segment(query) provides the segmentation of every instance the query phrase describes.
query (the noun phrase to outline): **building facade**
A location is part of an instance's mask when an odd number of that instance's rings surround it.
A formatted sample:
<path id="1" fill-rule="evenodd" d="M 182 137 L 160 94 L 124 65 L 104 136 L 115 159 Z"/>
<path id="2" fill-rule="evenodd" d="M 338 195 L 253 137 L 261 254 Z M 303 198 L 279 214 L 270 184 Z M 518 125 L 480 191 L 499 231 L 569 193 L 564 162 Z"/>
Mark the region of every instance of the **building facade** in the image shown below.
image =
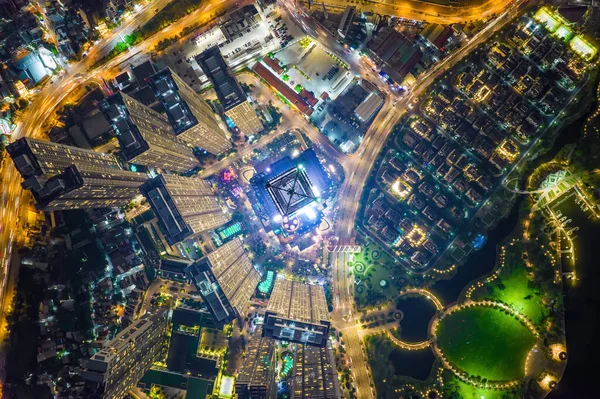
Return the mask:
<path id="1" fill-rule="evenodd" d="M 161 114 L 146 106 L 124 93 L 116 93 L 101 102 L 100 108 L 106 119 L 116 131 L 122 153 L 128 162 L 141 165 L 165 169 L 181 173 L 188 171 L 198 165 L 198 161 L 194 156 L 191 148 L 175 136 L 166 118 Z"/>
<path id="2" fill-rule="evenodd" d="M 260 273 L 253 267 L 240 239 L 236 238 L 220 247 L 205 257 L 196 262 L 186 269 L 187 276 L 192 280 L 209 310 L 217 326 L 221 327 L 230 322 L 244 312 L 260 280 Z"/>
<path id="3" fill-rule="evenodd" d="M 307 345 L 297 345 L 294 363 L 291 396 L 292 399 L 342 399 L 335 363 L 333 352 L 330 343 L 325 347 L 315 347 Z"/>
<path id="4" fill-rule="evenodd" d="M 126 396 L 127 392 L 142 378 L 144 374 L 160 356 L 163 348 L 162 342 L 166 334 L 167 318 L 167 312 L 163 309 L 146 315 L 136 321 L 122 331 L 112 340 L 91 358 L 90 358 L 81 374 L 82 378 L 88 382 L 90 398 L 113 399 L 120 399 Z"/>
<path id="5" fill-rule="evenodd" d="M 232 120 L 242 133 L 246 135 L 253 135 L 263 130 L 263 126 L 254 109 L 248 101 L 245 93 L 223 58 L 218 47 L 215 46 L 210 48 L 194 58 L 212 83 L 220 103 L 224 109 L 225 114 Z"/>
<path id="6" fill-rule="evenodd" d="M 223 212 L 209 183 L 202 179 L 163 174 L 149 180 L 140 187 L 140 192 L 146 197 L 157 216 L 160 225 L 165 233 L 166 240 L 169 245 L 173 245 L 193 236 L 220 226 L 229 220 L 228 216 Z"/>
<path id="7" fill-rule="evenodd" d="M 6 150 L 12 158 L 16 168 L 25 180 L 34 176 L 42 176 L 51 177 L 61 173 L 68 167 L 74 164 L 83 169 L 88 170 L 98 170 L 113 169 L 118 170 L 122 169 L 114 155 L 87 150 L 79 148 L 31 138 L 22 138 L 7 146 Z"/>
<path id="8" fill-rule="evenodd" d="M 210 106 L 171 69 L 166 68 L 149 77 L 149 85 L 158 99 L 166 110 L 168 120 L 177 137 L 191 146 L 201 148 L 212 154 L 219 154 L 231 148 L 231 144 L 224 130 L 220 127 L 215 115 Z"/>
<path id="9" fill-rule="evenodd" d="M 119 207 L 124 206 L 139 194 L 139 187 L 148 179 L 145 174 L 116 169 L 92 170 L 87 170 L 76 165 L 71 165 L 62 172 L 48 179 L 36 176 L 25 181 L 23 187 L 30 190 L 36 200 L 36 208 L 45 211 Z"/>
<path id="10" fill-rule="evenodd" d="M 275 356 L 275 344 L 273 339 L 266 337 L 262 337 L 262 331 L 260 326 L 256 331 L 254 336 L 249 341 L 246 350 L 246 356 L 235 384 L 235 390 L 239 399 L 269 399 L 275 396 L 275 387 L 274 368 L 276 363 Z"/>
<path id="11" fill-rule="evenodd" d="M 307 284 L 289 280 L 284 278 L 277 278 L 266 310 L 263 328 L 263 336 L 271 337 L 282 340 L 316 346 L 325 347 L 327 342 L 330 324 L 329 315 L 324 289 L 320 284 Z"/>

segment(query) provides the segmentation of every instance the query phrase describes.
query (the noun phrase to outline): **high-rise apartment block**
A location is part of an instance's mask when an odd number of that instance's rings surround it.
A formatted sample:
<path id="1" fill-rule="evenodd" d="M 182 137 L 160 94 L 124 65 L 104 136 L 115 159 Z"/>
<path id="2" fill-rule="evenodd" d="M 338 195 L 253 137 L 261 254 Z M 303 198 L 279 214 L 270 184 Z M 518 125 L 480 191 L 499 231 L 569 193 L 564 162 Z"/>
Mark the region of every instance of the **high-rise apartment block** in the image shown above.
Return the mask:
<path id="1" fill-rule="evenodd" d="M 145 174 L 116 169 L 92 170 L 87 170 L 72 164 L 61 173 L 48 179 L 30 178 L 23 184 L 23 188 L 30 189 L 36 201 L 36 208 L 43 211 L 120 207 L 129 203 L 135 196 L 139 195 L 139 187 L 148 180 Z"/>
<path id="2" fill-rule="evenodd" d="M 232 120 L 242 133 L 249 135 L 255 134 L 263 130 L 263 126 L 254 109 L 248 101 L 244 91 L 236 79 L 220 53 L 219 47 L 215 46 L 194 57 L 201 68 L 212 83 L 220 103 L 223 107 L 226 115 Z"/>
<path id="3" fill-rule="evenodd" d="M 140 192 L 146 197 L 157 216 L 159 223 L 165 234 L 165 239 L 169 245 L 173 245 L 202 232 L 216 228 L 227 222 L 229 218 L 222 210 L 209 183 L 202 179 L 163 174 L 149 180 L 140 187 Z"/>
<path id="4" fill-rule="evenodd" d="M 114 155 L 87 150 L 79 148 L 31 138 L 22 138 L 7 146 L 7 151 L 13 160 L 15 166 L 23 178 L 27 179 L 33 176 L 44 176 L 51 177 L 63 172 L 66 168 L 74 164 L 83 169 L 89 170 L 122 169 Z"/>
<path id="5" fill-rule="evenodd" d="M 328 309 L 324 289 L 320 284 L 307 284 L 289 280 L 282 278 L 278 278 L 273 289 L 265 315 L 263 327 L 263 335 L 286 341 L 324 347 L 327 342 L 330 323 Z"/>
<path id="6" fill-rule="evenodd" d="M 167 312 L 163 309 L 146 315 L 137 320 L 122 331 L 112 340 L 91 358 L 90 358 L 81 374 L 82 378 L 88 382 L 90 387 L 90 393 L 88 397 L 92 399 L 123 399 L 129 390 L 142 378 L 144 374 L 160 356 L 163 347 L 162 342 L 165 336 L 167 323 Z"/>
<path id="7" fill-rule="evenodd" d="M 297 345 L 295 356 L 292 381 L 291 399 L 341 399 L 341 392 L 337 375 L 334 356 L 330 344 L 325 347 L 317 347 L 306 345 Z"/>
<path id="8" fill-rule="evenodd" d="M 139 186 L 147 180 L 147 175 L 128 171 L 122 169 L 114 156 L 45 141 L 23 138 L 8 146 L 7 150 L 13 159 L 15 166 L 24 179 L 23 188 L 30 190 L 36 200 L 36 207 L 41 210 L 65 210 L 124 206 L 139 193 Z"/>
<path id="9" fill-rule="evenodd" d="M 106 119 L 112 126 L 116 133 L 123 154 L 127 161 L 136 164 L 153 167 L 157 167 L 181 173 L 185 172 L 197 166 L 198 162 L 194 156 L 191 148 L 176 137 L 166 117 L 141 103 L 124 93 L 116 93 L 101 102 L 100 108 Z"/>
<path id="10" fill-rule="evenodd" d="M 274 397 L 275 389 L 274 367 L 275 365 L 275 343 L 273 339 L 266 337 L 262 337 L 262 331 L 260 326 L 256 331 L 254 336 L 249 340 L 246 350 L 246 356 L 236 382 L 235 389 L 238 399 L 269 399 Z"/>
<path id="11" fill-rule="evenodd" d="M 149 85 L 158 99 L 166 110 L 168 120 L 176 136 L 193 147 L 199 147 L 213 154 L 219 154 L 231 148 L 231 144 L 225 132 L 220 126 L 211 107 L 190 87 L 175 73 L 170 68 L 166 68 L 149 77 Z"/>
<path id="12" fill-rule="evenodd" d="M 240 239 L 236 238 L 220 247 L 205 257 L 197 261 L 186 269 L 187 276 L 192 280 L 209 310 L 217 326 L 221 327 L 230 322 L 244 312 L 250 299 L 253 294 L 260 279 L 260 273 L 253 267 Z"/>

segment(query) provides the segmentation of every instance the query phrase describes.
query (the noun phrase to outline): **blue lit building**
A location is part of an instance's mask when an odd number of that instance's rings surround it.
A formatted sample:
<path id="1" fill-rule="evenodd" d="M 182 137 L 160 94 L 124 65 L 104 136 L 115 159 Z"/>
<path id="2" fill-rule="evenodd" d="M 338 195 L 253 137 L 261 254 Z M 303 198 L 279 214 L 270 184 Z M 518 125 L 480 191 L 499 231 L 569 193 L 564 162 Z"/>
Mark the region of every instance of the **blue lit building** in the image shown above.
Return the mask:
<path id="1" fill-rule="evenodd" d="M 308 149 L 295 158 L 287 156 L 275 162 L 265 170 L 253 176 L 250 181 L 255 193 L 262 218 L 277 223 L 281 222 L 288 223 L 291 219 L 296 220 L 292 226 L 295 232 L 301 234 L 310 228 L 318 226 L 322 217 L 322 209 L 326 206 L 323 200 L 331 195 L 331 182 L 313 149 Z"/>

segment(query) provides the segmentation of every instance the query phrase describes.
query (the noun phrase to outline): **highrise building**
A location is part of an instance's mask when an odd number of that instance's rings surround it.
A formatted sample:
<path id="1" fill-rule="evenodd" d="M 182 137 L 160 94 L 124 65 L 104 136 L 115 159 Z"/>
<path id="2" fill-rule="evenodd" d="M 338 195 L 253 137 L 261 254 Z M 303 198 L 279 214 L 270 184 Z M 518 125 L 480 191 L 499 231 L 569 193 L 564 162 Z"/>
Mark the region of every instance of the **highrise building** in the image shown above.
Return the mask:
<path id="1" fill-rule="evenodd" d="M 22 138 L 7 146 L 7 151 L 13 160 L 15 166 L 25 180 L 33 176 L 44 176 L 51 177 L 61 173 L 68 167 L 74 164 L 83 169 L 88 170 L 122 169 L 114 155 L 87 150 L 46 141 L 29 138 Z"/>
<path id="2" fill-rule="evenodd" d="M 330 323 L 328 309 L 324 289 L 321 285 L 303 283 L 282 278 L 277 278 L 266 310 L 262 335 L 282 340 L 324 347 L 327 341 Z"/>
<path id="3" fill-rule="evenodd" d="M 267 337 L 262 337 L 262 331 L 260 326 L 256 331 L 254 336 L 250 339 L 246 348 L 246 355 L 236 382 L 235 389 L 238 399 L 269 399 L 274 397 L 275 389 L 274 371 L 275 361 L 275 349 L 274 340 Z"/>
<path id="4" fill-rule="evenodd" d="M 292 381 L 291 399 L 341 399 L 341 392 L 338 379 L 333 352 L 329 343 L 326 347 L 317 347 L 306 345 L 297 345 L 295 356 Z"/>
<path id="5" fill-rule="evenodd" d="M 31 190 L 37 202 L 36 207 L 41 210 L 64 210 L 123 206 L 140 193 L 138 187 L 146 181 L 146 175 L 123 170 L 113 155 L 105 154 L 50 142 L 26 138 L 22 138 L 6 147 L 17 169 L 24 179 L 23 188 Z"/>
<path id="6" fill-rule="evenodd" d="M 166 118 L 161 114 L 146 106 L 124 93 L 116 93 L 101 102 L 100 108 L 106 119 L 110 123 L 117 134 L 122 153 L 128 162 L 141 165 L 161 168 L 181 173 L 185 172 L 197 166 L 198 162 L 194 156 L 191 148 L 175 136 Z"/>
<path id="7" fill-rule="evenodd" d="M 231 148 L 231 144 L 224 130 L 220 127 L 210 106 L 190 87 L 175 73 L 170 68 L 166 68 L 149 77 L 149 85 L 158 99 L 165 108 L 169 121 L 177 137 L 193 147 L 199 147 L 213 154 L 218 154 Z"/>
<path id="8" fill-rule="evenodd" d="M 48 179 L 37 176 L 30 178 L 23 183 L 23 187 L 30 190 L 36 200 L 36 208 L 45 211 L 119 207 L 124 206 L 139 194 L 139 187 L 148 179 L 145 174 L 109 168 L 102 170 L 97 169 L 87 170 L 76 165 L 71 165 L 62 172 Z"/>
<path id="9" fill-rule="evenodd" d="M 197 261 L 186 269 L 187 276 L 192 280 L 209 310 L 217 326 L 221 327 L 230 322 L 244 312 L 250 299 L 253 294 L 260 279 L 260 273 L 253 267 L 240 239 L 236 238 L 220 247 L 208 255 Z"/>
<path id="10" fill-rule="evenodd" d="M 244 91 L 236 79 L 220 53 L 219 47 L 215 46 L 210 48 L 194 58 L 212 83 L 220 103 L 224 109 L 225 113 L 245 135 L 253 135 L 263 130 L 263 126 L 254 109 L 248 101 Z"/>
<path id="11" fill-rule="evenodd" d="M 90 395 L 89 399 L 120 399 L 126 396 L 127 392 L 142 378 L 144 374 L 160 356 L 163 347 L 162 342 L 165 336 L 167 323 L 167 311 L 159 309 L 140 318 L 123 330 L 112 340 L 91 358 L 90 358 L 81 374 L 82 378 L 88 382 Z"/>
<path id="12" fill-rule="evenodd" d="M 146 197 L 157 216 L 160 225 L 164 231 L 166 240 L 169 245 L 173 245 L 202 232 L 216 228 L 227 222 L 229 219 L 220 206 L 209 183 L 202 179 L 163 174 L 149 180 L 140 187 L 140 192 Z"/>

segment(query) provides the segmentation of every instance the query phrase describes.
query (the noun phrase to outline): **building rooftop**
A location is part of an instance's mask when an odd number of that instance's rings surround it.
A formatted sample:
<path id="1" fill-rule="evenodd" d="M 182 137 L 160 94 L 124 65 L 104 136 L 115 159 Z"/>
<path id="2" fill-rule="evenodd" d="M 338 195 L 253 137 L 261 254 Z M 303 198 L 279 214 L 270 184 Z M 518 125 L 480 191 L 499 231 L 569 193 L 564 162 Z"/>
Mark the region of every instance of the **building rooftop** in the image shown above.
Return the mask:
<path id="1" fill-rule="evenodd" d="M 329 179 L 313 149 L 308 149 L 296 158 L 285 157 L 275 162 L 263 172 L 256 175 L 251 179 L 251 183 L 258 197 L 261 204 L 267 212 L 267 216 L 272 217 L 279 215 L 283 217 L 289 217 L 299 213 L 307 206 L 320 201 L 320 197 L 326 197 L 330 187 Z"/>
<path id="2" fill-rule="evenodd" d="M 195 59 L 213 85 L 218 98 L 225 111 L 227 111 L 245 101 L 246 101 L 246 96 L 243 90 L 231 72 L 220 52 L 218 47 L 215 46 L 196 56 Z"/>
<path id="3" fill-rule="evenodd" d="M 177 135 L 198 124 L 198 120 L 192 111 L 189 105 L 181 96 L 179 92 L 179 88 L 173 76 L 173 72 L 170 69 L 166 68 L 153 75 L 149 82 L 156 96 L 163 105 L 166 111 L 170 123 Z"/>
<path id="4" fill-rule="evenodd" d="M 147 79 L 155 73 L 156 71 L 152 62 L 151 61 L 147 61 L 132 68 L 132 72 L 137 82 L 140 87 L 146 86 L 148 84 Z"/>
<path id="5" fill-rule="evenodd" d="M 279 316 L 299 321 L 311 323 L 319 323 L 329 320 L 329 314 L 327 304 L 325 297 L 324 288 L 320 285 L 305 284 L 279 277 L 276 281 L 268 304 L 267 311 L 275 313 Z"/>
<path id="6" fill-rule="evenodd" d="M 262 63 L 258 62 L 253 67 L 255 72 L 269 84 L 275 88 L 282 95 L 295 107 L 308 116 L 312 114 L 313 110 L 303 98 L 284 82 L 282 81 L 265 67 Z"/>
<path id="7" fill-rule="evenodd" d="M 288 216 L 293 214 L 305 206 L 313 202 L 317 199 L 313 191 L 311 183 L 305 169 L 299 165 L 267 181 L 266 185 L 266 189 L 277 207 L 282 216 Z"/>

